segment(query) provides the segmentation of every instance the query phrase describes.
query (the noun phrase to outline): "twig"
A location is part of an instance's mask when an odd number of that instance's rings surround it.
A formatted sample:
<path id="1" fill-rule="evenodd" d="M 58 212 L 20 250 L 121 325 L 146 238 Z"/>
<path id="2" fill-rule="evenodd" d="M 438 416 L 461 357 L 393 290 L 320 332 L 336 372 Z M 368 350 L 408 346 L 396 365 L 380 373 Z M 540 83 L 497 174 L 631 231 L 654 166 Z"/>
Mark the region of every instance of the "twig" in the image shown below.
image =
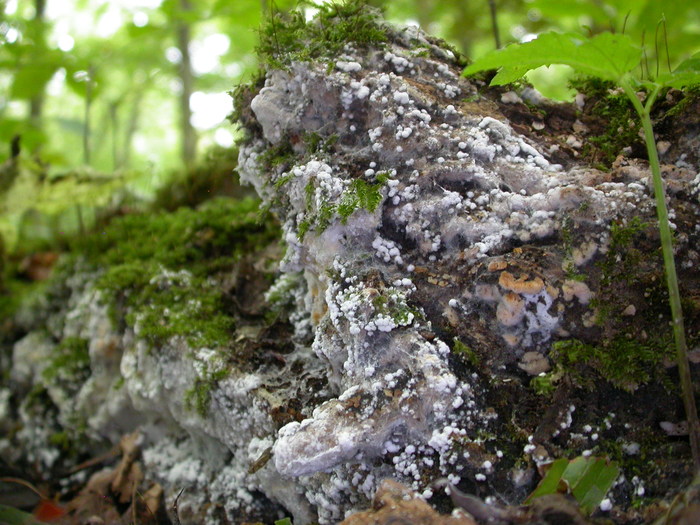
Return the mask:
<path id="1" fill-rule="evenodd" d="M 117 444 L 111 449 L 104 453 L 99 456 L 90 459 L 71 468 L 67 473 L 69 475 L 75 474 L 77 472 L 104 462 L 109 459 L 118 455 L 119 451 L 119 445 Z"/>
<path id="2" fill-rule="evenodd" d="M 185 489 L 185 487 L 183 487 L 180 491 L 176 497 L 172 508 L 174 512 L 174 521 L 175 521 L 174 525 L 181 525 L 181 523 L 179 519 L 178 510 L 178 501 L 181 495 Z"/>
<path id="3" fill-rule="evenodd" d="M 13 483 L 21 485 L 27 488 L 33 492 L 41 498 L 41 499 L 48 500 L 49 498 L 45 496 L 42 492 L 31 483 L 27 481 L 20 478 L 10 477 L 0 477 L 0 482 Z"/>

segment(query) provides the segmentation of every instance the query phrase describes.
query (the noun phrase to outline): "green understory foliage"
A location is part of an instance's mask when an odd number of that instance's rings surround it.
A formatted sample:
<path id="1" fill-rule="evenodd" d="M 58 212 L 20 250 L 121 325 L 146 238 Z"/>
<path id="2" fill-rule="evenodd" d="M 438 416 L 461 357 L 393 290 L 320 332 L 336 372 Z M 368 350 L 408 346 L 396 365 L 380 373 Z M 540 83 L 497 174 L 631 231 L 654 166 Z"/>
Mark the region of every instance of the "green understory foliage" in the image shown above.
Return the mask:
<path id="1" fill-rule="evenodd" d="M 214 278 L 218 274 L 230 269 L 242 256 L 266 245 L 278 237 L 277 227 L 271 217 L 262 223 L 257 220 L 258 201 L 251 199 L 239 201 L 221 198 L 208 202 L 196 209 L 183 208 L 171 213 L 162 212 L 145 215 L 132 215 L 116 219 L 106 228 L 78 242 L 74 248 L 96 269 L 104 269 L 96 284 L 115 305 L 127 308 L 127 322 L 138 327 L 139 335 L 156 345 L 176 335 L 185 336 L 190 344 L 213 347 L 225 344 L 233 327 L 233 319 L 225 313 L 221 290 Z"/>
<path id="2" fill-rule="evenodd" d="M 591 514 L 603 500 L 617 478 L 620 471 L 618 465 L 603 458 L 587 457 L 580 456 L 570 461 L 565 458 L 558 459 L 549 465 L 547 472 L 535 490 L 524 503 L 529 504 L 532 500 L 542 496 L 559 492 L 568 493 L 574 497 L 585 514 Z"/>

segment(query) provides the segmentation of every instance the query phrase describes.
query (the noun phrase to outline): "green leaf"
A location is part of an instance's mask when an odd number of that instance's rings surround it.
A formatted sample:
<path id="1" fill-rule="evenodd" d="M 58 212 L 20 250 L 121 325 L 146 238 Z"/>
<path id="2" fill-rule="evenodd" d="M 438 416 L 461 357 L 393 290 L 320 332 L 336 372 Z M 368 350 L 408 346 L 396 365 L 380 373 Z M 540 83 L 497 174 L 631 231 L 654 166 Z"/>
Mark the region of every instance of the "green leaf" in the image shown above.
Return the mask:
<path id="1" fill-rule="evenodd" d="M 541 34 L 537 39 L 521 44 L 512 44 L 503 49 L 494 51 L 477 60 L 464 70 L 464 75 L 471 75 L 484 70 L 499 69 L 498 73 L 491 83 L 493 85 L 502 85 L 518 79 L 530 70 L 554 64 L 562 64 L 570 66 L 580 73 L 606 80 L 617 81 L 637 66 L 641 57 L 641 49 L 633 43 L 628 36 L 620 34 L 602 33 L 591 38 L 571 33 L 560 33 L 551 32 Z"/>
<path id="2" fill-rule="evenodd" d="M 0 504 L 0 523 L 8 525 L 40 525 L 41 522 L 37 521 L 31 514 L 21 511 L 15 508 Z"/>
<path id="3" fill-rule="evenodd" d="M 282 518 L 284 519 L 274 521 L 275 525 L 293 525 L 291 519 L 289 518 Z"/>
<path id="4" fill-rule="evenodd" d="M 587 514 L 592 513 L 604 498 L 619 474 L 619 466 L 614 462 L 610 462 L 604 458 L 597 458 L 580 456 L 570 461 L 564 458 L 556 460 L 550 467 L 547 473 L 533 492 L 524 503 L 528 504 L 534 499 L 541 496 L 558 492 L 564 492 L 572 494 L 579 504 L 582 511 Z"/>
<path id="5" fill-rule="evenodd" d="M 527 66 L 519 67 L 515 66 L 510 68 L 501 68 L 498 72 L 493 78 L 491 82 L 492 85 L 503 85 L 512 83 L 518 80 L 524 76 L 531 68 Z"/>
<path id="6" fill-rule="evenodd" d="M 569 462 L 565 457 L 554 461 L 549 467 L 547 473 L 535 489 L 524 502 L 526 504 L 530 504 L 533 499 L 545 495 L 560 492 L 560 484 L 562 481 L 562 476 Z M 567 489 L 565 485 L 564 490 L 565 493 Z"/>
<path id="7" fill-rule="evenodd" d="M 58 67 L 56 64 L 48 63 L 44 64 L 38 63 L 34 63 L 18 70 L 14 77 L 10 95 L 13 99 L 30 99 L 39 94 L 43 91 L 45 86 L 52 77 Z"/>

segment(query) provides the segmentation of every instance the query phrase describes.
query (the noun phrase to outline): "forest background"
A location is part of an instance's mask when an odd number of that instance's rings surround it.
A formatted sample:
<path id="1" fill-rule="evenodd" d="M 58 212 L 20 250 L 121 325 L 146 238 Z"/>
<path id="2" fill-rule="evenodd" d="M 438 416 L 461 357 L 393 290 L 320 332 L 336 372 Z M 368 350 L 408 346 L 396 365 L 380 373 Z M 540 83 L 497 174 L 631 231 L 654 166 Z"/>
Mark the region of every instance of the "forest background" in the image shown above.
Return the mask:
<path id="1" fill-rule="evenodd" d="M 237 129 L 227 119 L 233 108 L 228 91 L 255 75 L 259 67 L 255 50 L 260 26 L 271 13 L 297 7 L 298 0 L 0 0 L 0 232 L 7 252 L 21 254 L 67 239 L 98 222 L 103 210 L 147 205 L 166 189 L 196 174 L 212 182 L 208 190 L 227 187 L 221 180 L 210 179 L 214 172 L 228 176 L 235 165 Z M 384 9 L 387 20 L 399 24 L 417 24 L 430 33 L 444 38 L 472 60 L 499 46 L 527 41 L 548 30 L 575 31 L 591 35 L 602 31 L 625 32 L 646 49 L 647 67 L 673 67 L 700 49 L 700 10 L 696 2 L 667 2 L 648 0 L 371 0 L 367 3 Z M 572 73 L 565 65 L 532 71 L 527 78 L 544 94 L 557 100 L 571 100 L 576 93 L 567 85 Z M 316 12 L 313 0 L 301 3 L 309 18 Z M 179 201 L 177 196 L 166 194 L 166 200 Z M 180 184 L 186 193 L 193 187 Z"/>

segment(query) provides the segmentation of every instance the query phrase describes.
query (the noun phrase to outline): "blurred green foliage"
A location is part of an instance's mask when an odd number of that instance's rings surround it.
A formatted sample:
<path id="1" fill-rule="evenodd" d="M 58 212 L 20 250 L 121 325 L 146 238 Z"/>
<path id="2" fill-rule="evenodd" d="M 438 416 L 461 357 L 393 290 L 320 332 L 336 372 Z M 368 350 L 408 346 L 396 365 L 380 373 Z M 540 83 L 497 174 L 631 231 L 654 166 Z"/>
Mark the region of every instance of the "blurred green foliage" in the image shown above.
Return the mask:
<path id="1" fill-rule="evenodd" d="M 297 24 L 301 31 L 308 27 L 305 20 L 320 11 L 323 16 L 360 8 L 364 0 L 345 1 L 307 0 L 0 0 L 0 232 L 10 253 L 22 246 L 28 249 L 92 227 L 106 214 L 153 199 L 158 191 L 159 204 L 173 209 L 191 189 L 201 195 L 206 190 L 194 181 L 212 165 L 209 158 L 199 164 L 196 178 L 177 168 L 183 165 L 177 149 L 184 124 L 178 120 L 178 98 L 183 86 L 177 27 L 188 26 L 194 78 L 190 102 L 201 153 L 218 144 L 230 148 L 237 132 L 224 118 L 233 108 L 225 92 L 257 71 L 260 62 L 256 47 L 270 57 L 294 50 L 295 42 L 280 42 L 265 31 L 264 20 L 298 6 Z M 475 0 L 366 0 L 367 4 L 383 9 L 389 22 L 419 24 L 429 32 L 446 39 L 469 57 L 476 59 L 496 47 L 490 6 L 494 5 L 501 44 L 522 41 L 550 29 L 596 33 L 606 30 L 624 31 L 636 43 L 645 45 L 647 69 L 674 67 L 700 48 L 700 12 L 692 2 L 664 2 L 657 0 Z M 528 76 L 546 95 L 562 98 L 570 97 L 567 68 L 533 71 Z M 19 136 L 20 153 L 10 145 Z M 356 36 L 364 34 L 351 26 L 348 31 Z"/>

